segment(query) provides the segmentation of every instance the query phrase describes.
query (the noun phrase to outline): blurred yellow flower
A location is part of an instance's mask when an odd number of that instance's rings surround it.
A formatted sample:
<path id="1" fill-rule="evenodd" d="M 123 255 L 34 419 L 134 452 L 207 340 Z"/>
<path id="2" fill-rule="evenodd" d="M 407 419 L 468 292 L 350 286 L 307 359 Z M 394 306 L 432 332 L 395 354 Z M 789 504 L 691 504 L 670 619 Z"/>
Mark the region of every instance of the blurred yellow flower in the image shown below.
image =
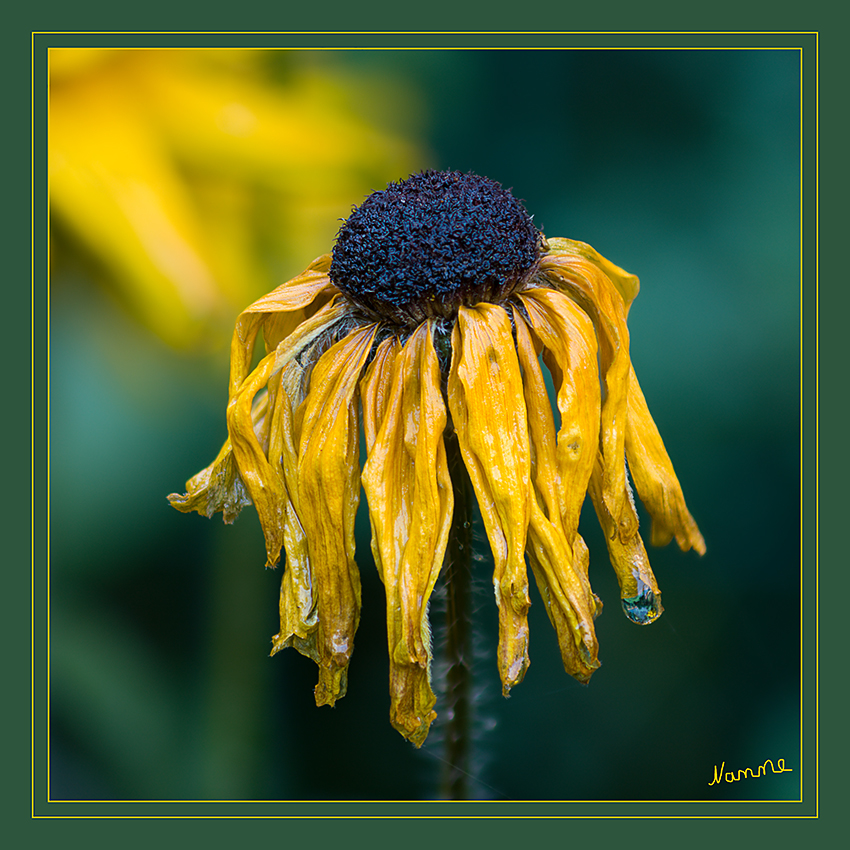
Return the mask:
<path id="1" fill-rule="evenodd" d="M 631 367 L 626 317 L 639 281 L 579 241 L 543 238 L 520 203 L 494 181 L 457 172 L 424 172 L 369 196 L 342 226 L 332 255 L 320 256 L 305 272 L 249 306 L 237 320 L 232 346 L 227 441 L 213 464 L 187 482 L 187 494 L 169 496 L 174 507 L 232 521 L 245 504 L 257 506 L 271 566 L 287 553 L 280 598 L 281 628 L 271 652 L 291 645 L 320 665 L 315 702 L 329 705 L 345 694 L 347 671 L 360 614 L 360 583 L 353 532 L 361 481 L 370 507 L 374 557 L 386 590 L 392 723 L 406 738 L 421 746 L 435 717 L 428 602 L 444 561 L 455 500 L 443 437 L 455 435 L 480 508 L 494 559 L 493 585 L 499 613 L 498 667 L 505 696 L 528 669 L 528 559 L 555 630 L 566 672 L 585 682 L 599 665 L 594 619 L 602 607 L 588 583 L 588 549 L 578 531 L 579 514 L 588 491 L 606 536 L 625 612 L 635 623 L 650 623 L 661 613 L 660 595 L 642 543 L 625 463 L 653 520 L 652 543 L 665 544 L 675 537 L 681 549 L 706 549 Z M 561 423 L 557 433 L 540 356 L 553 377 Z M 262 330 L 266 354 L 252 372 L 253 348 Z M 360 475 L 359 410 L 368 454 Z"/>
<path id="2" fill-rule="evenodd" d="M 49 181 L 51 224 L 79 250 L 94 258 L 112 286 L 136 316 L 171 345 L 194 349 L 220 341 L 238 308 L 272 286 L 270 277 L 297 255 L 313 256 L 332 238 L 336 221 L 348 211 L 351 197 L 361 197 L 374 185 L 411 166 L 415 153 L 406 142 L 372 126 L 356 113 L 342 81 L 306 62 L 307 56 L 297 51 L 275 55 L 286 76 L 275 80 L 269 67 L 270 51 L 213 49 L 49 49 Z"/>

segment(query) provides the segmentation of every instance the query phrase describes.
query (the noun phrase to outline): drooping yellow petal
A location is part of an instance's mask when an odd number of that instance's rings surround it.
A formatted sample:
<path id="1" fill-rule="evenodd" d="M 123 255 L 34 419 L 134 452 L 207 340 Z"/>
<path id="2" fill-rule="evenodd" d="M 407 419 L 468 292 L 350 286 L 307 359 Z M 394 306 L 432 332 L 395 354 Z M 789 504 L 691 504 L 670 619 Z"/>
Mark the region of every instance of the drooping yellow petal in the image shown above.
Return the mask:
<path id="1" fill-rule="evenodd" d="M 529 518 L 530 455 L 527 418 L 521 376 L 508 315 L 502 307 L 482 302 L 473 308 L 461 306 L 452 337 L 452 363 L 448 380 L 448 402 L 463 458 L 475 491 L 495 562 L 494 588 L 499 611 L 499 640 L 498 661 L 504 694 L 521 681 L 529 664 L 527 611 L 530 604 L 524 554 Z"/>
<path id="2" fill-rule="evenodd" d="M 290 312 L 306 306 L 324 289 L 331 286 L 328 276 L 331 260 L 331 254 L 323 254 L 310 263 L 305 271 L 266 294 L 247 307 L 240 316 L 240 320 L 245 314 Z"/>
<path id="3" fill-rule="evenodd" d="M 280 631 L 273 638 L 272 656 L 290 645 L 319 664 L 317 641 L 318 613 L 307 539 L 299 518 L 300 498 L 297 469 L 298 463 L 296 446 L 301 440 L 296 426 L 295 411 L 303 402 L 307 372 L 297 359 L 291 358 L 280 372 L 280 385 L 272 415 L 269 454 L 269 463 L 282 469 L 286 498 L 283 517 L 283 536 L 286 556 L 279 601 Z"/>
<path id="4" fill-rule="evenodd" d="M 251 499 L 240 477 L 233 454 L 229 436 L 213 463 L 186 482 L 186 494 L 171 493 L 168 497 L 170 504 L 179 511 L 186 513 L 195 511 L 209 519 L 220 510 L 223 514 L 224 523 L 231 523 L 235 520 L 243 507 L 252 504 Z M 268 397 L 264 395 L 256 400 L 252 409 L 252 419 L 255 429 L 261 428 L 266 417 Z"/>
<path id="5" fill-rule="evenodd" d="M 360 374 L 373 343 L 377 325 L 370 325 L 353 332 L 327 350 L 313 368 L 301 418 L 298 469 L 299 516 L 308 544 L 313 587 L 316 595 L 318 616 L 317 650 L 319 657 L 319 680 L 315 691 L 316 705 L 332 704 L 347 691 L 347 671 L 360 612 L 360 576 L 354 557 L 355 548 L 354 525 L 360 490 L 358 416 L 355 394 Z"/>
<path id="6" fill-rule="evenodd" d="M 593 322 L 599 345 L 601 370 L 606 392 L 601 414 L 601 445 L 603 457 L 603 498 L 610 514 L 625 521 L 629 518 L 624 502 L 625 486 L 625 436 L 628 408 L 628 384 L 630 372 L 629 339 L 625 313 L 625 302 L 608 277 L 593 263 L 579 256 L 565 255 L 544 255 L 540 265 L 541 273 L 559 289 L 569 295 L 589 316 Z"/>
<path id="7" fill-rule="evenodd" d="M 521 314 L 514 309 L 517 350 L 524 388 L 530 439 L 532 496 L 529 501 L 531 512 L 528 532 L 529 558 L 549 616 L 556 630 L 563 661 L 568 673 L 586 682 L 598 666 L 598 645 L 593 624 L 597 604 L 585 575 L 575 569 L 572 549 L 564 529 L 560 493 L 565 488 L 558 464 L 554 423 L 537 351 L 533 343 L 530 330 Z M 583 500 L 587 483 L 580 494 Z"/>
<path id="8" fill-rule="evenodd" d="M 427 606 L 444 558 L 452 516 L 453 495 L 443 438 L 446 421 L 439 366 L 431 337 L 430 322 L 418 327 L 399 354 L 395 342 L 383 344 L 361 385 L 368 458 L 361 477 L 369 504 L 373 535 L 373 553 L 386 590 L 388 638 L 390 662 L 391 722 L 395 728 L 418 747 L 423 743 L 436 713 L 433 709 L 436 699 L 430 684 L 431 650 Z"/>
<path id="9" fill-rule="evenodd" d="M 640 289 L 638 277 L 627 272 L 623 269 L 605 258 L 591 246 L 583 242 L 557 237 L 548 240 L 549 253 L 555 255 L 569 255 L 581 257 L 591 262 L 599 268 L 612 282 L 624 301 L 626 314 Z"/>
<path id="10" fill-rule="evenodd" d="M 305 271 L 254 302 L 239 315 L 235 327 L 231 345 L 231 374 L 230 381 L 231 395 L 238 390 L 247 375 L 251 365 L 257 336 L 260 330 L 264 332 L 266 352 L 269 353 L 295 330 L 307 316 L 303 309 L 314 303 L 320 294 L 329 291 L 336 292 L 327 275 L 331 255 L 323 255 L 312 262 Z"/>
<path id="11" fill-rule="evenodd" d="M 557 438 L 557 466 L 561 483 L 556 489 L 565 535 L 570 546 L 577 532 L 580 515 L 599 445 L 601 396 L 597 362 L 597 345 L 592 323 L 586 314 L 567 296 L 555 290 L 539 288 L 526 290 L 520 296 L 532 325 L 532 330 L 544 347 L 543 357 L 553 376 L 561 422 Z"/>
<path id="12" fill-rule="evenodd" d="M 363 426 L 367 452 L 371 451 L 385 417 L 387 408 L 393 389 L 393 381 L 396 365 L 396 361 L 401 345 L 398 337 L 394 335 L 383 340 L 376 348 L 371 362 L 365 371 L 360 387 L 360 394 L 363 411 Z"/>
<path id="13" fill-rule="evenodd" d="M 654 545 L 665 545 L 674 535 L 683 551 L 692 548 L 701 553 L 705 551 L 704 540 L 686 507 L 680 486 L 647 406 L 633 369 L 630 364 L 628 399 L 628 419 L 626 427 L 625 447 L 637 491 L 653 518 L 651 541 Z M 609 280 L 623 300 L 626 314 L 639 290 L 639 279 L 612 263 L 586 244 L 572 240 L 556 238 L 549 240 L 549 255 L 582 258 L 593 264 Z M 620 518 L 620 525 L 631 523 L 630 512 L 627 508 Z"/>
<path id="14" fill-rule="evenodd" d="M 255 396 L 266 386 L 273 374 L 275 353 L 266 356 L 230 400 L 227 410 L 228 431 L 234 457 L 241 478 L 256 508 L 265 537 L 267 550 L 267 566 L 273 566 L 277 563 L 283 543 L 282 532 L 282 521 L 285 499 L 283 484 L 279 470 L 272 467 L 258 438 L 251 415 L 252 406 Z"/>
<path id="15" fill-rule="evenodd" d="M 213 463 L 186 482 L 186 494 L 171 494 L 168 498 L 172 505 L 182 512 L 196 511 L 208 517 L 220 510 L 226 523 L 234 522 L 242 507 L 253 503 L 252 486 L 260 493 L 259 503 L 265 506 L 259 515 L 266 535 L 269 565 L 275 565 L 280 552 L 280 538 L 276 531 L 275 495 L 281 491 L 279 485 L 264 489 L 264 483 L 275 477 L 274 468 L 266 460 L 270 430 L 269 400 L 262 390 L 288 361 L 299 354 L 342 315 L 345 308 L 342 304 L 326 303 L 310 318 L 303 320 L 305 305 L 309 306 L 327 285 L 308 269 L 301 277 L 309 276 L 309 280 L 299 283 L 299 278 L 294 279 L 293 296 L 289 303 L 278 297 L 277 305 L 292 307 L 295 312 L 289 314 L 253 311 L 264 299 L 248 308 L 237 323 L 231 350 L 231 374 L 229 415 L 236 426 L 236 441 L 231 432 Z M 278 350 L 269 352 L 260 372 L 252 373 L 250 382 L 246 382 L 257 335 L 267 320 L 272 320 L 280 315 L 301 322 L 278 346 Z M 248 484 L 241 475 L 242 469 L 248 470 Z M 271 310 L 276 305 L 266 304 Z"/>
<path id="16" fill-rule="evenodd" d="M 626 435 L 626 452 L 637 493 L 652 517 L 652 525 L 650 541 L 654 546 L 665 546 L 674 536 L 681 550 L 686 551 L 693 548 L 700 554 L 705 554 L 705 542 L 694 520 L 686 506 L 682 490 L 655 423 L 651 416 L 636 376 L 632 370 L 629 386 L 629 417 Z"/>
<path id="17" fill-rule="evenodd" d="M 601 455 L 597 460 L 591 477 L 589 490 L 596 513 L 605 536 L 610 559 L 620 586 L 621 603 L 625 613 L 633 622 L 643 625 L 651 623 L 659 617 L 663 611 L 658 587 L 647 556 L 640 534 L 636 532 L 628 534 L 623 533 L 624 528 L 637 527 L 638 520 L 631 491 L 627 485 L 624 514 L 619 525 L 609 513 L 602 495 L 603 468 Z"/>
<path id="18" fill-rule="evenodd" d="M 231 386 L 231 396 L 227 409 L 228 430 L 234 458 L 241 478 L 257 510 L 266 541 L 267 553 L 267 566 L 274 566 L 278 562 L 283 544 L 284 517 L 288 500 L 280 464 L 270 464 L 265 448 L 260 442 L 251 414 L 254 398 L 282 368 L 338 320 L 345 308 L 330 301 L 311 318 L 305 321 L 273 351 L 264 358 L 251 374 L 237 386 Z M 233 365 L 237 352 L 232 357 L 232 374 L 238 374 L 240 367 Z"/>

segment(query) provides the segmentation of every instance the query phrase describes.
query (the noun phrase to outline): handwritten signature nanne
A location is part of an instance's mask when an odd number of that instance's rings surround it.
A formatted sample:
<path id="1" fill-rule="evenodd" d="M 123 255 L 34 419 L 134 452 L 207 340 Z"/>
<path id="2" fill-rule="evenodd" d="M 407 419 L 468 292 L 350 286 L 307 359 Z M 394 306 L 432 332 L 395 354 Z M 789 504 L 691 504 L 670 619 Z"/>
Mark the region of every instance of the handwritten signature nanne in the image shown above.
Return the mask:
<path id="1" fill-rule="evenodd" d="M 772 760 L 768 759 L 753 772 L 752 768 L 739 769 L 736 774 L 730 771 L 724 773 L 725 765 L 725 760 L 721 765 L 719 771 L 716 765 L 714 767 L 714 777 L 708 785 L 718 784 L 722 781 L 731 782 L 739 781 L 745 778 L 756 778 L 766 775 L 767 771 L 767 765 L 770 765 L 772 773 L 793 772 L 792 768 L 785 768 L 784 758 L 777 759 L 777 766 L 775 767 Z"/>

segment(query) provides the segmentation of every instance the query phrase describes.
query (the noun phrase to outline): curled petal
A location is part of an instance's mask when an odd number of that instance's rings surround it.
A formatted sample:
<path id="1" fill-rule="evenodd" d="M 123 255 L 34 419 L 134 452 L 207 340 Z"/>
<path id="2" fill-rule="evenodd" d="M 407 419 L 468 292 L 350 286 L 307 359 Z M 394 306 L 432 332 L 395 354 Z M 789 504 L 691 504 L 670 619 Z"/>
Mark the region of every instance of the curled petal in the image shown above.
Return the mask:
<path id="1" fill-rule="evenodd" d="M 650 414 L 643 394 L 633 370 L 629 386 L 629 416 L 626 434 L 626 452 L 637 493 L 652 517 L 651 543 L 656 546 L 666 545 L 674 536 L 681 550 L 686 551 L 693 548 L 700 554 L 706 553 L 704 539 L 686 506 L 682 490 L 657 428 Z"/>
<path id="2" fill-rule="evenodd" d="M 230 438 L 227 438 L 214 462 L 186 482 L 187 493 L 181 494 L 173 493 L 168 496 L 169 503 L 179 511 L 186 513 L 194 511 L 209 518 L 219 511 L 223 512 L 223 518 L 226 523 L 232 523 L 237 517 L 243 507 L 252 504 L 251 499 L 240 477 L 233 454 Z M 257 426 L 265 420 L 267 401 L 265 396 L 255 402 L 252 418 Z"/>
<path id="3" fill-rule="evenodd" d="M 196 511 L 210 517 L 217 511 L 223 511 L 225 522 L 233 522 L 243 506 L 256 502 L 266 537 L 269 565 L 274 565 L 279 559 L 281 539 L 275 528 L 277 519 L 283 514 L 283 497 L 277 472 L 266 459 L 272 417 L 267 415 L 270 408 L 266 394 L 261 392 L 288 360 L 298 355 L 343 314 L 344 306 L 327 302 L 305 321 L 305 307 L 316 306 L 317 297 L 333 288 L 325 273 L 329 260 L 327 255 L 315 261 L 304 273 L 253 304 L 238 319 L 231 346 L 231 377 L 228 412 L 229 436 L 214 462 L 187 482 L 186 495 L 172 494 L 168 497 L 174 507 L 182 512 Z M 266 334 L 267 358 L 248 376 L 258 333 L 262 328 Z M 286 334 L 286 339 L 279 343 L 280 352 L 273 353 L 269 345 L 279 336 Z"/>
<path id="4" fill-rule="evenodd" d="M 360 387 L 360 394 L 363 411 L 363 426 L 367 452 L 371 450 L 377 438 L 379 430 L 385 419 L 388 402 L 393 391 L 393 380 L 396 367 L 396 359 L 399 353 L 400 343 L 396 336 L 390 336 L 381 342 L 376 348 L 371 362 L 365 371 Z"/>
<path id="5" fill-rule="evenodd" d="M 599 647 L 595 637 L 595 630 L 587 630 L 587 623 L 583 624 L 586 633 L 581 632 L 574 610 L 560 588 L 557 577 L 553 578 L 557 567 L 551 559 L 552 553 L 557 557 L 558 546 L 551 543 L 548 547 L 535 542 L 534 550 L 529 552 L 529 562 L 551 623 L 555 629 L 563 665 L 567 673 L 584 684 L 601 665 L 597 657 Z M 538 545 L 547 558 L 541 558 L 537 553 Z M 592 632 L 592 640 L 588 638 Z"/>
<path id="6" fill-rule="evenodd" d="M 624 515 L 619 525 L 609 513 L 602 496 L 602 458 L 598 457 L 590 482 L 590 493 L 596 513 L 605 536 L 611 562 L 617 576 L 623 610 L 629 619 L 641 625 L 652 623 L 663 611 L 659 590 L 647 556 L 643 542 L 639 533 L 623 533 L 623 529 L 637 526 L 638 520 L 630 488 L 626 492 Z"/>
<path id="7" fill-rule="evenodd" d="M 307 306 L 321 290 L 328 287 L 329 281 L 327 274 L 331 263 L 331 254 L 327 253 L 315 258 L 303 272 L 255 301 L 243 311 L 243 315 L 247 313 L 260 313 L 289 312 Z"/>
<path id="8" fill-rule="evenodd" d="M 605 273 L 594 263 L 580 256 L 564 255 L 544 255 L 539 270 L 554 286 L 569 295 L 589 316 L 593 322 L 599 344 L 601 370 L 606 392 L 601 414 L 601 445 L 603 457 L 603 484 L 602 495 L 609 513 L 618 519 L 624 511 L 625 477 L 625 436 L 628 408 L 628 385 L 630 373 L 629 342 L 624 300 Z"/>
<path id="9" fill-rule="evenodd" d="M 227 407 L 228 429 L 234 457 L 242 480 L 257 510 L 266 541 L 268 566 L 273 566 L 278 562 L 284 540 L 283 534 L 284 520 L 288 498 L 280 464 L 271 464 L 266 454 L 266 448 L 260 442 L 251 414 L 254 398 L 286 364 L 304 350 L 342 315 L 344 308 L 331 302 L 317 312 L 315 316 L 303 322 L 277 349 L 266 356 L 249 376 L 233 392 Z"/>
<path id="10" fill-rule="evenodd" d="M 447 417 L 440 386 L 440 371 L 431 336 L 430 322 L 418 327 L 399 353 L 396 340 L 386 340 L 380 347 L 360 386 L 368 454 L 361 481 L 369 503 L 375 561 L 386 589 L 392 726 L 420 747 L 436 714 L 433 710 L 436 700 L 430 683 L 431 647 L 427 605 L 443 562 L 451 522 L 453 497 L 443 438 Z"/>
<path id="11" fill-rule="evenodd" d="M 231 345 L 230 397 L 238 390 L 248 373 L 253 356 L 257 336 L 260 330 L 264 331 L 267 354 L 295 330 L 308 315 L 305 311 L 320 295 L 330 292 L 336 292 L 327 275 L 331 256 L 326 254 L 319 257 L 302 273 L 256 301 L 243 311 L 237 319 Z"/>
<path id="12" fill-rule="evenodd" d="M 279 470 L 272 467 L 258 438 L 251 415 L 254 398 L 268 383 L 273 374 L 275 354 L 273 353 L 266 356 L 230 400 L 227 411 L 228 429 L 234 457 L 242 480 L 257 510 L 266 541 L 267 551 L 267 566 L 275 566 L 278 560 L 283 543 L 282 526 L 285 498 L 284 486 Z"/>
<path id="13" fill-rule="evenodd" d="M 548 240 L 549 253 L 553 255 L 570 255 L 580 257 L 590 261 L 609 278 L 623 299 L 627 313 L 632 303 L 639 292 L 639 279 L 605 258 L 591 246 L 583 242 L 562 238 L 553 238 Z"/>
<path id="14" fill-rule="evenodd" d="M 461 306 L 452 337 L 452 361 L 448 382 L 448 402 L 462 455 L 476 494 L 495 562 L 494 588 L 499 611 L 500 629 L 498 659 L 504 694 L 521 681 L 529 664 L 527 611 L 530 604 L 524 554 L 529 519 L 530 455 L 527 417 L 521 376 L 508 315 L 502 307 L 482 302 L 473 308 Z"/>
<path id="15" fill-rule="evenodd" d="M 565 294 L 549 289 L 531 289 L 522 293 L 521 301 L 526 310 L 534 334 L 544 346 L 543 357 L 553 376 L 561 422 L 557 438 L 556 466 L 561 482 L 556 486 L 550 482 L 544 491 L 550 494 L 546 505 L 557 499 L 567 540 L 571 545 L 577 532 L 580 514 L 598 449 L 601 400 L 597 361 L 597 347 L 593 326 L 587 315 Z M 529 374 L 534 375 L 533 364 L 529 365 Z M 549 515 L 554 514 L 554 508 L 549 506 Z"/>
<path id="16" fill-rule="evenodd" d="M 593 624 L 597 606 L 585 574 L 576 569 L 571 546 L 565 533 L 559 495 L 564 486 L 557 459 L 554 422 L 538 357 L 530 332 L 522 316 L 514 310 L 518 356 L 523 378 L 531 448 L 531 472 L 532 496 L 529 501 L 531 510 L 528 534 L 530 562 L 550 618 L 556 630 L 564 664 L 569 673 L 582 681 L 587 681 L 594 669 L 598 668 L 598 645 Z M 581 490 L 582 501 L 586 491 L 586 481 Z"/>
<path id="17" fill-rule="evenodd" d="M 295 410 L 303 403 L 305 384 L 305 369 L 294 357 L 282 368 L 273 412 L 269 449 L 269 462 L 282 470 L 286 497 L 283 518 L 283 534 L 286 557 L 286 568 L 282 579 L 279 604 L 280 630 L 273 638 L 272 656 L 283 648 L 291 646 L 318 664 L 319 654 L 317 643 L 318 614 L 307 540 L 299 515 L 300 499 L 297 470 L 298 462 L 296 446 L 299 441 L 299 434 L 295 422 Z"/>
<path id="18" fill-rule="evenodd" d="M 319 657 L 319 681 L 315 691 L 316 705 L 332 704 L 347 691 L 347 671 L 360 612 L 360 576 L 355 560 L 354 522 L 359 498 L 359 445 L 357 403 L 354 397 L 361 371 L 372 346 L 377 325 L 370 325 L 349 334 L 324 353 L 313 368 L 301 419 L 297 469 L 300 519 L 307 541 L 318 616 L 317 652 Z"/>
<path id="19" fill-rule="evenodd" d="M 585 591 L 586 577 L 576 568 L 573 553 L 558 525 L 546 519 L 536 501 L 531 503 L 531 513 L 528 533 L 529 543 L 529 560 L 549 617 L 556 631 L 563 664 L 568 674 L 585 683 L 600 665 L 598 658 L 598 645 L 593 620 L 598 611 L 595 598 L 591 596 L 590 605 Z"/>

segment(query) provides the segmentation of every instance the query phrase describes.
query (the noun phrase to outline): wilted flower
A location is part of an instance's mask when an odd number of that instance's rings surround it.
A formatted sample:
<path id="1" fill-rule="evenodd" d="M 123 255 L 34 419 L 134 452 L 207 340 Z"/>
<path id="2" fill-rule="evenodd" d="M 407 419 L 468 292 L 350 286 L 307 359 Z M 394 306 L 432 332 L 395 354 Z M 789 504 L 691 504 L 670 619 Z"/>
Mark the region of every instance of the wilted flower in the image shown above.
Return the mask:
<path id="1" fill-rule="evenodd" d="M 661 613 L 660 595 L 640 536 L 626 465 L 653 521 L 651 541 L 661 546 L 675 537 L 681 549 L 705 549 L 631 366 L 626 318 L 639 281 L 581 242 L 544 238 L 518 200 L 491 180 L 457 172 L 424 172 L 369 196 L 341 227 L 333 254 L 317 258 L 305 272 L 254 303 L 238 318 L 232 346 L 227 441 L 213 464 L 187 482 L 187 494 L 169 497 L 176 508 L 233 520 L 243 506 L 254 502 L 264 530 L 269 566 L 286 554 L 280 599 L 281 628 L 271 653 L 291 645 L 320 665 L 315 702 L 332 705 L 346 691 L 346 675 L 360 613 L 360 577 L 354 558 L 354 523 L 361 481 L 369 504 L 374 558 L 386 589 L 392 724 L 419 746 L 434 718 L 428 602 L 444 561 L 453 510 L 453 490 L 443 437 L 454 432 L 478 502 L 495 563 L 493 583 L 499 615 L 498 666 L 504 694 L 521 681 L 529 664 L 527 556 L 557 636 L 566 672 L 585 682 L 599 665 L 594 619 L 602 607 L 588 581 L 588 550 L 578 530 L 580 510 L 588 491 L 606 537 L 625 612 L 634 622 L 649 623 Z M 557 434 L 540 357 L 554 379 L 560 423 Z M 252 372 L 253 347 L 262 330 L 266 354 Z M 359 458 L 359 410 L 368 454 L 361 474 Z"/>

